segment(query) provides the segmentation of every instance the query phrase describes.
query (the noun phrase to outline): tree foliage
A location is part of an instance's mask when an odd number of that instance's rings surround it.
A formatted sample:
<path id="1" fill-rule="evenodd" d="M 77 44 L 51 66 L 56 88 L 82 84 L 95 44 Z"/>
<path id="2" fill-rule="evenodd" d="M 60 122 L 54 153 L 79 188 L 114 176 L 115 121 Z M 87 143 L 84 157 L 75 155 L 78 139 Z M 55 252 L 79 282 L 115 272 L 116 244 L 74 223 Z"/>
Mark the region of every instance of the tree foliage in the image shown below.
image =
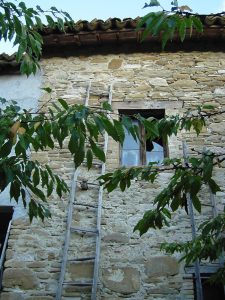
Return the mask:
<path id="1" fill-rule="evenodd" d="M 145 28 L 142 34 L 142 40 L 145 40 L 147 36 L 151 35 L 154 36 L 160 36 L 162 43 L 162 48 L 163 50 L 170 39 L 172 41 L 175 35 L 178 35 L 182 43 L 187 35 L 187 34 L 191 37 L 194 29 L 199 33 L 203 33 L 203 25 L 199 18 L 196 14 L 192 14 L 191 11 L 192 11 L 190 7 L 186 5 L 179 6 L 178 1 L 171 1 L 171 10 L 167 11 L 161 5 L 159 1 L 155 0 L 151 0 L 148 5 L 146 2 L 143 8 L 159 7 L 161 10 L 157 12 L 151 12 L 145 15 L 140 21 L 137 26 L 137 29 L 141 30 L 144 25 Z"/>
<path id="2" fill-rule="evenodd" d="M 26 6 L 25 2 L 16 3 L 2 0 L 0 2 L 0 42 L 2 39 L 6 40 L 13 41 L 13 45 L 19 45 L 16 57 L 17 62 L 21 62 L 20 71 L 25 74 L 28 75 L 32 73 L 35 74 L 39 66 L 38 62 L 41 56 L 42 52 L 43 39 L 39 31 L 46 25 L 51 28 L 57 28 L 61 31 L 64 31 L 65 26 L 73 26 L 73 20 L 67 12 L 59 10 L 55 7 L 51 7 L 48 11 L 44 11 L 38 4 L 35 8 L 30 8 Z M 45 20 L 43 24 L 43 16 Z"/>
<path id="3" fill-rule="evenodd" d="M 121 116 L 120 121 L 113 119 L 110 106 L 104 102 L 101 109 L 94 109 L 79 105 L 68 105 L 64 99 L 56 99 L 48 109 L 46 113 L 21 110 L 15 102 L 7 103 L 1 98 L 2 105 L 0 111 L 0 191 L 10 186 L 10 197 L 18 201 L 22 199 L 24 206 L 28 206 L 30 218 L 37 217 L 41 218 L 50 217 L 50 213 L 48 209 L 47 198 L 55 192 L 61 197 L 63 193 L 69 191 L 66 183 L 47 166 L 42 166 L 39 162 L 30 160 L 27 151 L 31 148 L 36 151 L 52 149 L 59 145 L 61 148 L 67 143 L 76 168 L 86 161 L 87 167 L 91 168 L 94 157 L 105 163 L 106 158 L 103 150 L 99 144 L 99 138 L 105 131 L 117 142 L 123 144 L 126 129 L 136 140 L 140 139 L 137 128 L 128 116 Z M 200 213 L 202 204 L 199 193 L 205 185 L 209 186 L 214 195 L 221 189 L 213 177 L 213 167 L 220 164 L 224 159 L 224 155 L 216 154 L 206 150 L 197 156 L 189 158 L 189 162 L 178 158 L 165 159 L 160 167 L 157 162 L 141 167 L 121 168 L 113 172 L 103 175 L 99 179 L 107 191 L 111 192 L 118 187 L 123 191 L 130 187 L 134 178 L 154 182 L 160 173 L 169 170 L 174 172 L 167 186 L 153 200 L 155 208 L 146 212 L 143 217 L 136 225 L 134 229 L 139 231 L 141 235 L 151 228 L 161 228 L 169 223 L 171 212 L 176 212 L 179 208 L 185 209 L 188 214 L 187 199 L 187 193 L 191 196 L 195 209 Z M 14 40 L 14 44 L 19 46 L 16 58 L 21 64 L 21 72 L 28 75 L 37 71 L 38 63 L 41 53 L 43 41 L 39 32 L 44 26 L 41 18 L 42 14 L 46 16 L 47 25 L 52 28 L 58 27 L 63 32 L 65 24 L 72 27 L 72 19 L 68 14 L 53 7 L 47 12 L 43 11 L 38 5 L 35 9 L 26 7 L 25 2 L 16 3 L 0 0 L 0 40 Z M 203 29 L 202 23 L 196 15 L 192 14 L 188 6 L 179 6 L 177 1 L 172 1 L 171 11 L 165 11 L 157 0 L 151 0 L 145 7 L 160 6 L 162 11 L 148 14 L 140 21 L 138 28 L 145 26 L 143 33 L 143 40 L 150 34 L 161 36 L 163 49 L 168 40 L 173 38 L 176 33 L 180 36 L 181 42 L 185 39 L 188 28 L 191 36 L 193 28 L 201 33 Z M 220 256 L 224 249 L 224 214 L 201 225 L 199 229 L 199 234 L 196 240 L 182 244 L 167 244 L 162 246 L 168 253 L 182 252 L 187 263 L 193 262 L 196 258 L 214 260 Z M 182 117 L 177 115 L 159 120 L 152 118 L 146 119 L 139 115 L 134 116 L 143 126 L 146 132 L 146 138 L 152 141 L 160 136 L 165 140 L 172 135 L 176 135 L 182 130 L 188 131 L 193 130 L 199 135 L 208 118 L 216 114 L 224 113 L 224 111 L 214 111 L 212 107 L 196 108 L 195 112 L 186 112 Z M 51 93 L 51 88 L 45 88 L 46 92 Z M 219 274 L 225 274 L 222 268 Z"/>

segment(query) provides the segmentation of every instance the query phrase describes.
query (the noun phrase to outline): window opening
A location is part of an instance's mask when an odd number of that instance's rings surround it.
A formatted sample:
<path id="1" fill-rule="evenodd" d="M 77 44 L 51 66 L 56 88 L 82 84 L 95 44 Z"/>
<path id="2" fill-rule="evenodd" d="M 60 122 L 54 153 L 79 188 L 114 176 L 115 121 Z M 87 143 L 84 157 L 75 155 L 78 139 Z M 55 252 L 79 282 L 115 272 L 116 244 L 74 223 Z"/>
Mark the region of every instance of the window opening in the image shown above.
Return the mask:
<path id="1" fill-rule="evenodd" d="M 152 162 L 162 162 L 167 155 L 167 147 L 161 138 L 157 139 L 153 141 L 147 140 L 145 138 L 145 131 L 143 127 L 137 119 L 133 118 L 133 124 L 139 127 L 140 136 L 142 141 L 136 141 L 129 132 L 125 128 L 125 138 L 123 146 L 121 148 L 121 166 L 131 166 L 146 165 Z M 165 115 L 165 110 L 161 109 L 155 109 L 151 110 L 119 110 L 119 113 L 122 114 L 131 116 L 139 113 L 143 117 L 147 118 L 151 116 L 159 119 L 163 118 Z"/>
<path id="2" fill-rule="evenodd" d="M 201 274 L 201 278 L 203 293 L 203 299 L 206 300 L 225 300 L 224 287 L 221 283 L 217 283 L 219 284 L 209 282 L 209 278 L 212 274 L 213 273 L 207 274 L 203 273 L 205 274 Z M 197 298 L 195 280 L 193 280 L 194 284 L 194 300 L 197 300 Z"/>
<path id="3" fill-rule="evenodd" d="M 11 206 L 0 206 L 0 250 L 0 290 L 2 286 L 2 277 L 4 266 L 5 257 L 7 246 L 9 234 L 10 227 L 13 214 L 13 207 Z"/>

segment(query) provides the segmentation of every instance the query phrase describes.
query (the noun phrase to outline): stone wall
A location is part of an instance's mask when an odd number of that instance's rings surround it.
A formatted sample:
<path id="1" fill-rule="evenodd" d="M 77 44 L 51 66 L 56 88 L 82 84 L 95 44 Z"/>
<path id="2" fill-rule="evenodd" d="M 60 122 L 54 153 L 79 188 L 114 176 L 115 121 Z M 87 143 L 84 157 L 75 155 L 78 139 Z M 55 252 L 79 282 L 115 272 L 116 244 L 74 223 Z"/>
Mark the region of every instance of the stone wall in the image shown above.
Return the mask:
<path id="1" fill-rule="evenodd" d="M 92 81 L 90 105 L 95 105 L 103 100 L 100 95 L 108 90 L 109 85 L 113 82 L 113 107 L 116 114 L 120 108 L 144 108 L 149 109 L 164 108 L 168 116 L 203 104 L 212 104 L 220 108 L 225 105 L 225 53 L 180 52 L 178 53 L 157 53 L 121 55 L 98 55 L 87 57 L 51 58 L 42 61 L 43 77 L 43 86 L 53 87 L 53 97 L 62 97 L 70 103 L 84 103 L 88 82 Z M 183 266 L 178 264 L 178 256 L 170 257 L 159 251 L 160 243 L 166 241 L 180 241 L 191 239 L 190 221 L 183 211 L 174 214 L 171 226 L 162 230 L 151 230 L 142 237 L 133 232 L 133 227 L 147 209 L 152 207 L 154 198 L 167 182 L 171 174 L 163 173 L 155 184 L 134 181 L 130 189 L 123 193 L 117 190 L 110 194 L 104 193 L 102 216 L 102 234 L 100 272 L 100 282 L 98 292 L 98 299 L 113 299 L 186 300 L 194 300 L 192 280 L 185 278 Z M 65 235 L 67 208 L 67 196 L 62 201 L 54 197 L 48 201 L 53 215 L 51 220 L 41 223 L 35 220 L 31 226 L 25 218 L 14 221 L 10 237 L 4 276 L 2 300 L 49 300 L 54 299 L 56 291 L 63 245 Z M 198 138 L 192 132 L 185 135 L 189 148 L 202 149 L 203 144 L 208 147 L 220 149 L 224 144 L 225 121 L 222 116 L 215 116 Z M 69 183 L 74 168 L 66 148 L 34 154 L 41 162 L 46 162 Z M 94 255 L 94 236 L 72 234 L 69 258 Z M 73 226 L 95 226 L 95 209 L 79 206 L 74 212 Z M 71 263 L 68 267 L 66 280 L 89 279 L 94 266 L 89 262 L 85 264 Z M 97 201 L 97 190 L 95 185 L 91 185 L 87 191 L 81 190 L 78 185 L 76 201 L 89 204 Z M 107 169 L 111 170 L 119 166 L 119 146 L 110 139 L 107 160 Z M 63 291 L 64 299 L 90 299 L 90 290 L 85 288 L 80 291 L 73 287 L 68 287 Z M 176 137 L 170 138 L 168 145 L 170 157 L 178 157 L 182 155 L 181 141 L 185 133 L 181 133 Z M 222 187 L 222 192 L 218 193 L 217 200 L 219 209 L 221 209 L 225 193 L 224 188 L 224 166 L 216 171 L 215 178 Z M 82 166 L 78 180 L 86 179 L 94 183 L 100 169 L 94 168 L 90 173 Z M 49 95 L 43 95 L 38 106 L 42 106 L 49 100 Z M 195 215 L 197 219 L 209 217 L 210 209 L 204 211 L 204 216 Z M 207 191 L 203 191 L 202 196 L 206 202 L 210 200 Z"/>

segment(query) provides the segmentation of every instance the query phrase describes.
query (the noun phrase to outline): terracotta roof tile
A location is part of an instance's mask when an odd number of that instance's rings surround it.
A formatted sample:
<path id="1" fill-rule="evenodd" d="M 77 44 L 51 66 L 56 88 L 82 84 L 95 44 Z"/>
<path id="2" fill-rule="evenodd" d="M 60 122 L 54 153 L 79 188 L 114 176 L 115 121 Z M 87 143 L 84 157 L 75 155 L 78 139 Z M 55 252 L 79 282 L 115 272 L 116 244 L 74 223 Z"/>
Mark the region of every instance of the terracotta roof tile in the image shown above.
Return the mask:
<path id="1" fill-rule="evenodd" d="M 110 18 L 104 21 L 100 19 L 95 19 L 91 21 L 81 20 L 77 21 L 73 26 L 73 28 L 66 27 L 65 33 L 61 32 L 57 29 L 52 29 L 45 26 L 41 33 L 44 40 L 44 51 L 51 48 L 50 53 L 52 53 L 52 47 L 56 48 L 59 47 L 63 48 L 70 45 L 79 47 L 84 46 L 84 48 L 88 48 L 88 46 L 106 43 L 105 44 L 113 43 L 115 45 L 119 42 L 132 42 L 137 44 L 140 43 L 140 32 L 135 31 L 137 23 L 140 19 L 139 17 L 133 19 L 129 18 L 122 19 L 116 18 Z M 216 37 L 217 41 L 225 40 L 225 13 L 221 14 L 199 15 L 199 16 L 205 28 L 203 35 L 203 38 L 208 41 Z M 19 65 L 15 62 L 15 54 L 10 55 L 4 54 L 0 54 L 0 73 L 6 69 L 6 65 L 12 68 L 14 68 Z M 158 42 L 158 38 L 154 37 L 148 39 L 154 42 Z M 193 37 L 199 38 L 199 34 L 193 34 Z M 222 41 L 221 45 L 224 45 Z"/>
<path id="2" fill-rule="evenodd" d="M 77 21 L 74 25 L 72 29 L 68 27 L 66 27 L 66 32 L 70 33 L 72 32 L 76 33 L 81 32 L 87 31 L 85 32 L 97 31 L 116 30 L 131 29 L 135 29 L 138 21 L 140 20 L 140 17 L 138 17 L 134 19 L 130 18 L 121 19 L 117 18 L 109 18 L 108 20 L 104 21 L 100 19 L 95 19 L 91 21 L 81 20 Z M 199 16 L 205 27 L 218 26 L 224 27 L 225 25 L 225 13 L 222 14 L 200 15 Z M 61 32 L 57 29 L 51 29 L 47 27 L 46 27 L 40 32 L 44 35 L 52 34 Z"/>

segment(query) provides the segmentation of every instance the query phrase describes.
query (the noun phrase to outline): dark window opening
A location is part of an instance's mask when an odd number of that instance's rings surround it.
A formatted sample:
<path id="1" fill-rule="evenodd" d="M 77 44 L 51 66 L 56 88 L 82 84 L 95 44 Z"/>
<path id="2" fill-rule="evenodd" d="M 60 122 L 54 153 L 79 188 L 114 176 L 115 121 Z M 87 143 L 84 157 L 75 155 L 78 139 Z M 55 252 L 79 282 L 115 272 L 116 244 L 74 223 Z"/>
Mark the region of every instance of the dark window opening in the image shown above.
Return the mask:
<path id="1" fill-rule="evenodd" d="M 203 299 L 206 300 L 225 300 L 224 287 L 221 283 L 217 283 L 219 284 L 209 282 L 209 277 L 213 274 L 203 274 L 200 276 L 205 277 L 201 279 L 202 285 L 203 295 Z M 194 281 L 194 300 L 197 300 L 197 298 L 195 280 Z"/>
<path id="2" fill-rule="evenodd" d="M 13 214 L 13 207 L 11 206 L 0 206 L 0 287 L 1 289 L 2 281 L 2 276 L 4 263 L 6 250 L 8 241 L 9 231 Z"/>
<path id="3" fill-rule="evenodd" d="M 133 117 L 133 124 L 138 126 L 140 135 L 142 141 L 136 141 L 129 132 L 125 128 L 125 138 L 123 146 L 121 148 L 121 165 L 126 166 L 130 166 L 147 165 L 151 162 L 157 162 L 161 163 L 166 156 L 168 155 L 167 146 L 161 138 L 153 140 L 155 141 L 146 140 L 146 134 L 144 129 L 140 122 Z M 153 109 L 151 110 L 120 110 L 119 113 L 130 116 L 138 114 L 145 118 L 151 117 L 155 117 L 157 119 L 162 119 L 165 115 L 165 109 Z"/>

